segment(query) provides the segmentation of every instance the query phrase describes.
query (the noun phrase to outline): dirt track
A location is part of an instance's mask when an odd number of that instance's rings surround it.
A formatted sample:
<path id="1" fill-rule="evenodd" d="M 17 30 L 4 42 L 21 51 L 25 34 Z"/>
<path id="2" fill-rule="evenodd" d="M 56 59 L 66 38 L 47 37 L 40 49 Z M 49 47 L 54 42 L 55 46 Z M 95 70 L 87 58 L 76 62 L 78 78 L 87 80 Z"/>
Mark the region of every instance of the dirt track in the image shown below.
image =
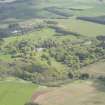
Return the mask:
<path id="1" fill-rule="evenodd" d="M 44 95 L 49 92 L 48 90 L 44 90 L 42 91 L 41 91 L 33 93 L 32 98 L 31 96 L 31 101 L 34 102 L 35 102 L 36 99 L 40 96 Z"/>

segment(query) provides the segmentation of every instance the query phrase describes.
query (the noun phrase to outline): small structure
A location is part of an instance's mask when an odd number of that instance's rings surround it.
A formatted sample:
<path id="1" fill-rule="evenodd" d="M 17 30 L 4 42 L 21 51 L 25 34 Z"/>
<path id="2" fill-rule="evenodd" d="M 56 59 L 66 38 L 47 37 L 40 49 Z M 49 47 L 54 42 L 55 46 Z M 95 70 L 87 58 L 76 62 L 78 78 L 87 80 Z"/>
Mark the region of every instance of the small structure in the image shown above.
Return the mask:
<path id="1" fill-rule="evenodd" d="M 40 52 L 44 50 L 46 48 L 36 48 L 36 51 Z"/>
<path id="2" fill-rule="evenodd" d="M 84 42 L 84 45 L 91 45 L 92 43 L 92 41 L 88 41 Z"/>
<path id="3" fill-rule="evenodd" d="M 21 33 L 21 31 L 19 30 L 14 30 L 10 33 L 15 34 Z"/>

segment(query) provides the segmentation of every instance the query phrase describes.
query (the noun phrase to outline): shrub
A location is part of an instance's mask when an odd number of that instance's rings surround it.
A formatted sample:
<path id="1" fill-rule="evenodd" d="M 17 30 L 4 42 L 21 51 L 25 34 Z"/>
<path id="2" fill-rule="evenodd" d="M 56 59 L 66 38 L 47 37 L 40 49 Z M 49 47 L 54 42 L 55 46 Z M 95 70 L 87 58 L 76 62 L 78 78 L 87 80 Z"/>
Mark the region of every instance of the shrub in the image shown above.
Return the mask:
<path id="1" fill-rule="evenodd" d="M 89 74 L 85 73 L 84 73 L 80 75 L 80 79 L 84 80 L 89 79 Z"/>
<path id="2" fill-rule="evenodd" d="M 32 102 L 29 102 L 25 103 L 25 105 L 40 105 L 37 103 Z"/>

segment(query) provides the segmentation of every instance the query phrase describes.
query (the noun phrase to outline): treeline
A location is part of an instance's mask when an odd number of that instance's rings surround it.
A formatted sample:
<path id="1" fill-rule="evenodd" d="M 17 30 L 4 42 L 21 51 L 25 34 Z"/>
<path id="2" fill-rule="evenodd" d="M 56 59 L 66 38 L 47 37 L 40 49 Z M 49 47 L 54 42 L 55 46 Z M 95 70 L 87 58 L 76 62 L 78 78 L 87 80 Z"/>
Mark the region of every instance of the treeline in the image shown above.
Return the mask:
<path id="1" fill-rule="evenodd" d="M 90 17 L 86 16 L 88 17 L 81 16 L 76 18 L 80 20 L 88 21 L 101 24 L 105 24 L 105 16 L 100 16 L 94 17 Z"/>

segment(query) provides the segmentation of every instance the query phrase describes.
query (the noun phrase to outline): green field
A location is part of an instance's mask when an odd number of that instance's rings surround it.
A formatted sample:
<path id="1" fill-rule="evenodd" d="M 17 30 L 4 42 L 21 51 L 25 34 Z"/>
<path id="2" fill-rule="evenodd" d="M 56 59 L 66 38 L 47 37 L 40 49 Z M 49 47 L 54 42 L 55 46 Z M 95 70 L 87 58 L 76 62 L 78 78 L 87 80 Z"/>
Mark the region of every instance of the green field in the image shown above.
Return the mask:
<path id="1" fill-rule="evenodd" d="M 59 21 L 59 25 L 63 26 L 64 28 L 73 32 L 76 32 L 84 36 L 94 37 L 100 35 L 105 35 L 105 25 L 98 24 L 90 22 L 80 20 L 74 19 L 76 18 L 72 18 L 70 19 L 65 20 L 61 19 L 63 20 L 57 20 Z"/>
<path id="2" fill-rule="evenodd" d="M 34 92 L 38 89 L 38 86 L 29 82 L 24 81 L 19 79 L 9 78 L 5 80 L 1 80 L 0 83 L 0 105 L 25 105 L 23 104 L 30 100 L 31 96 L 33 93 Z"/>
<path id="3" fill-rule="evenodd" d="M 32 100 L 35 102 L 40 104 L 38 105 L 105 105 L 105 83 L 102 81 L 97 81 L 100 79 L 96 77 L 98 73 L 105 79 L 105 26 L 104 22 L 105 18 L 105 0 L 0 0 L 0 105 L 23 105 L 27 102 L 31 101 L 35 92 L 35 96 L 38 92 L 43 91 L 47 94 L 40 94 Z M 103 24 L 96 23 L 77 19 L 79 17 L 96 17 L 101 16 L 103 20 Z M 87 80 L 82 80 L 84 74 L 89 76 Z M 95 80 L 89 77 L 95 75 L 95 79 Z M 42 84 L 46 86 L 41 86 L 35 83 Z M 44 88 L 48 86 L 54 86 L 52 87 Z M 98 35 L 101 38 L 97 38 Z"/>

